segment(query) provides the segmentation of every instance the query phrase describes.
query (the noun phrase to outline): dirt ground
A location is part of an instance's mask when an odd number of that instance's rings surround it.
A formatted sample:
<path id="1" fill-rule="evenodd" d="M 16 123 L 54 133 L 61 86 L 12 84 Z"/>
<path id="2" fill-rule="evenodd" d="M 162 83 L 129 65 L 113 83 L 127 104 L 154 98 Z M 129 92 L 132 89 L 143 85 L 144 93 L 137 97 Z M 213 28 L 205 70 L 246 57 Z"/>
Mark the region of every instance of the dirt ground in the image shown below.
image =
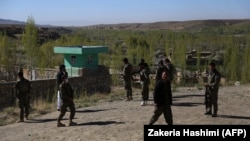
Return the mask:
<path id="1" fill-rule="evenodd" d="M 133 93 L 134 97 L 133 101 L 126 102 L 122 100 L 118 101 L 102 101 L 94 106 L 77 109 L 74 121 L 78 123 L 78 126 L 68 126 L 58 128 L 56 125 L 59 112 L 57 111 L 35 118 L 29 120 L 22 123 L 16 123 L 3 126 L 0 127 L 0 140 L 5 141 L 81 141 L 143 141 L 143 133 L 144 125 L 148 123 L 153 113 L 154 109 L 152 98 L 152 91 L 150 94 L 150 100 L 148 106 L 140 106 L 141 96 L 139 91 Z M 172 108 L 174 125 L 195 125 L 206 124 L 210 125 L 212 124 L 221 125 L 219 124 L 228 125 L 250 125 L 250 85 L 242 85 L 237 87 L 236 86 L 220 87 L 219 92 L 219 98 L 218 102 L 219 104 L 218 117 L 214 118 L 204 114 L 205 110 L 204 101 L 204 90 L 197 90 L 197 88 L 180 88 L 175 92 L 173 92 L 173 104 Z M 62 122 L 68 124 L 69 111 L 67 112 Z M 166 124 L 162 115 L 156 123 L 157 124 Z M 124 91 L 122 87 L 120 91 Z"/>

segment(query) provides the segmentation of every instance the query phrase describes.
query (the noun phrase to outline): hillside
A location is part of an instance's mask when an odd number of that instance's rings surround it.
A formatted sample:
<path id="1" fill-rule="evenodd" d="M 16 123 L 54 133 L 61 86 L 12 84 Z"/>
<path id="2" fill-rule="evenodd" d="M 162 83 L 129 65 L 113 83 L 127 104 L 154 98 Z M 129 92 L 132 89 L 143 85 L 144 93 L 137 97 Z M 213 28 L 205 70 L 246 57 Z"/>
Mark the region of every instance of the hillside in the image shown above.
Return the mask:
<path id="1" fill-rule="evenodd" d="M 90 28 L 97 29 L 95 28 L 104 29 L 145 29 L 143 30 L 150 29 L 164 29 L 177 30 L 194 29 L 208 27 L 228 26 L 249 26 L 250 24 L 250 19 L 247 19 L 243 20 L 203 20 L 185 21 L 172 21 L 166 22 L 168 21 L 149 23 L 130 23 L 112 24 L 104 24 L 89 26 L 86 27 L 92 29 Z"/>
<path id="2" fill-rule="evenodd" d="M 140 30 L 153 29 L 164 29 L 177 30 L 194 29 L 208 27 L 228 26 L 249 26 L 250 24 L 250 19 L 229 19 L 227 20 L 201 20 L 181 21 L 165 21 L 149 23 L 130 23 L 110 24 L 102 24 L 86 26 L 80 26 L 81 28 L 96 29 L 136 29 Z M 11 20 L 5 19 L 0 19 L 0 26 L 15 25 L 24 25 L 27 23 L 20 21 Z M 49 25 L 36 25 L 39 27 L 45 27 L 49 28 L 51 27 L 55 27 L 57 26 Z M 69 28 L 73 28 L 75 27 L 71 27 Z"/>
<path id="3" fill-rule="evenodd" d="M 150 23 L 131 23 L 109 24 L 103 24 L 87 26 L 71 26 L 73 27 L 65 26 L 61 26 L 45 25 L 41 25 L 37 24 L 38 31 L 40 43 L 41 43 L 48 39 L 56 39 L 60 38 L 61 34 L 66 34 L 70 33 L 75 29 L 80 29 L 78 28 L 87 29 L 99 29 L 120 30 L 168 30 L 177 31 L 188 30 L 193 32 L 194 31 L 200 31 L 200 29 L 215 27 L 225 26 L 236 27 L 249 26 L 250 24 L 250 19 L 235 20 L 231 19 L 233 20 L 205 20 L 183 21 L 166 21 Z M 16 37 L 24 32 L 26 22 L 12 20 L 6 19 L 0 19 L 0 32 L 4 33 L 5 32 L 9 37 L 18 38 Z"/>
<path id="4" fill-rule="evenodd" d="M 26 23 L 22 21 L 11 20 L 7 19 L 0 19 L 0 25 L 25 25 Z"/>

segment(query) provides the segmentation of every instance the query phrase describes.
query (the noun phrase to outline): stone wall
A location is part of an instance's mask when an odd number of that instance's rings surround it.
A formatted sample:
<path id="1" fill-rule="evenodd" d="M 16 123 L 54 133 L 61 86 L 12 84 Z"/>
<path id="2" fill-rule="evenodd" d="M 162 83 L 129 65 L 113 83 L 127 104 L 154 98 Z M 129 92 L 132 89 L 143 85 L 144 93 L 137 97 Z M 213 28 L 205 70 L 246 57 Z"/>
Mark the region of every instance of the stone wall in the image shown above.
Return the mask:
<path id="1" fill-rule="evenodd" d="M 73 77 L 69 78 L 69 82 L 70 82 L 74 90 L 76 95 L 79 95 L 84 93 L 87 92 L 87 94 L 92 94 L 96 92 L 105 93 L 110 93 L 111 89 L 111 77 L 110 77 L 108 69 L 102 66 L 101 65 L 97 71 L 87 71 L 85 70 L 82 77 Z M 57 92 L 56 87 L 56 79 L 46 79 L 44 80 L 39 80 L 29 81 L 31 82 L 31 86 L 32 88 L 30 93 L 31 97 L 31 100 L 35 100 L 41 98 L 49 100 L 53 100 L 55 97 Z M 5 107 L 12 106 L 14 105 L 16 100 L 15 95 L 13 91 L 13 87 L 16 82 L 12 81 L 13 82 L 0 83 L 0 109 L 4 108 Z"/>
<path id="2" fill-rule="evenodd" d="M 20 67 L 16 66 L 11 66 L 13 67 L 7 66 L 0 66 L 0 83 L 4 82 L 15 81 L 17 80 L 17 73 L 20 69 Z"/>

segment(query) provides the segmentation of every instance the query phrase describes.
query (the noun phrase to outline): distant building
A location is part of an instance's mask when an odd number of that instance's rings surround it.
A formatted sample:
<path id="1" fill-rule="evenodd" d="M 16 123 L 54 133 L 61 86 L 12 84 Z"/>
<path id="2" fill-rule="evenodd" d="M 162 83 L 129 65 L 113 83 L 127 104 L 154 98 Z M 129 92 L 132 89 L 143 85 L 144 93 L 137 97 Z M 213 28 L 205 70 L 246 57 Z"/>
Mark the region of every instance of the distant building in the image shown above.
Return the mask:
<path id="1" fill-rule="evenodd" d="M 212 52 L 208 51 L 201 51 L 200 54 L 200 63 L 201 65 L 205 65 L 209 63 L 212 60 L 216 62 L 218 63 L 216 64 L 222 64 L 223 62 L 223 61 L 220 56 L 219 58 L 218 55 L 216 57 L 212 57 L 215 55 Z M 197 63 L 198 58 L 197 53 L 197 51 L 196 50 L 192 50 L 186 53 L 186 64 L 189 65 L 196 65 Z"/>
<path id="2" fill-rule="evenodd" d="M 54 47 L 54 53 L 64 54 L 64 63 L 69 74 L 69 75 L 74 76 L 81 76 L 84 70 L 88 69 L 86 70 L 94 71 L 98 69 L 98 53 L 107 53 L 108 51 L 108 47 L 102 46 L 58 46 Z"/>

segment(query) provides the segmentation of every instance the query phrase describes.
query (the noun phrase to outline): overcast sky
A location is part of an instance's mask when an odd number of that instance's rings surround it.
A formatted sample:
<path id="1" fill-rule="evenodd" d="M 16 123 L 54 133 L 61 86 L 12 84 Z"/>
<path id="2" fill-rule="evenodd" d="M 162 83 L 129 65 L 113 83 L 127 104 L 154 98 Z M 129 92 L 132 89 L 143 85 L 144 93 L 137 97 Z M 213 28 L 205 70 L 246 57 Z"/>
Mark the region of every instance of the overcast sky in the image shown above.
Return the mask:
<path id="1" fill-rule="evenodd" d="M 217 19 L 250 19 L 250 0 L 0 0 L 0 19 L 8 19 L 22 21 L 26 21 L 30 15 L 34 18 L 36 24 L 46 24 L 64 26 L 82 26 L 100 24 L 132 23 L 142 23 L 164 21 L 179 21 L 194 20 Z"/>

